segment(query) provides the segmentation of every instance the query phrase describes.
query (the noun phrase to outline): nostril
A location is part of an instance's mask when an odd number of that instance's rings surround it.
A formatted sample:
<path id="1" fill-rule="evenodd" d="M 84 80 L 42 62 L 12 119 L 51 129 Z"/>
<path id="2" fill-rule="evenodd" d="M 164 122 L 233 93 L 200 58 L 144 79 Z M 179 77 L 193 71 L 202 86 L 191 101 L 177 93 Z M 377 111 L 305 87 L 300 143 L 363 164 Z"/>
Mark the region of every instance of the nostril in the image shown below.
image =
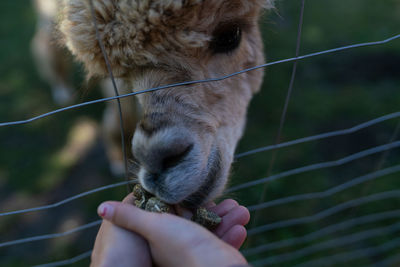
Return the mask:
<path id="1" fill-rule="evenodd" d="M 185 161 L 188 156 L 195 148 L 195 140 L 186 128 L 182 127 L 164 127 L 166 123 L 160 125 L 161 130 L 153 131 L 152 134 L 147 134 L 140 126 L 136 131 L 132 141 L 132 151 L 135 158 L 139 163 L 142 169 L 149 173 L 156 174 L 161 174 L 168 169 L 172 168 Z"/>
<path id="2" fill-rule="evenodd" d="M 142 120 L 139 124 L 139 129 L 140 129 L 145 133 L 148 135 L 150 135 L 155 131 L 155 127 L 147 122 L 146 120 Z"/>
<path id="3" fill-rule="evenodd" d="M 165 114 L 157 112 L 152 112 L 154 113 L 144 114 L 143 119 L 139 122 L 138 127 L 141 130 L 149 137 L 161 130 L 169 126 L 169 121 L 165 118 Z"/>
<path id="4" fill-rule="evenodd" d="M 189 153 L 193 148 L 193 144 L 191 144 L 179 151 L 175 151 L 177 152 L 173 154 L 170 154 L 167 156 L 162 160 L 162 166 L 163 170 L 165 170 L 174 167 L 184 160 L 183 159 L 189 154 Z"/>

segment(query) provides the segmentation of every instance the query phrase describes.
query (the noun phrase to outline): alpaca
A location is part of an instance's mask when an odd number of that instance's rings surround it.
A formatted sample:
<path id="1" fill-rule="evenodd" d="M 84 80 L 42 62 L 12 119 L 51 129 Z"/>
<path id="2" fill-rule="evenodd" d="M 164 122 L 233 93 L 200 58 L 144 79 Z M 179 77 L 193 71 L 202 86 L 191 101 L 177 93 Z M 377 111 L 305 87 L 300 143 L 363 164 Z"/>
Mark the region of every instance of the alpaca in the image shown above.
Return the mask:
<path id="1" fill-rule="evenodd" d="M 71 62 L 69 58 L 65 56 L 66 52 L 61 46 L 57 45 L 57 38 L 54 33 L 55 31 L 55 22 L 58 11 L 58 0 L 34 0 L 33 5 L 38 17 L 36 33 L 31 43 L 32 54 L 33 54 L 40 76 L 49 83 L 51 90 L 54 102 L 59 105 L 65 105 L 73 101 L 73 91 L 72 86 L 69 80 L 69 75 L 71 67 Z"/>
<path id="2" fill-rule="evenodd" d="M 262 10 L 272 8 L 272 0 L 93 0 L 95 19 L 114 74 L 130 88 L 135 91 L 178 82 L 218 77 L 264 63 L 263 47 L 258 22 Z M 132 142 L 132 152 L 139 165 L 137 175 L 140 182 L 145 189 L 169 204 L 180 204 L 190 207 L 202 205 L 220 195 L 226 186 L 236 146 L 244 131 L 247 107 L 253 95 L 260 90 L 264 71 L 260 69 L 221 81 L 166 89 L 137 96 L 142 115 L 138 122 L 131 121 L 136 127 Z M 89 77 L 105 77 L 109 74 L 97 39 L 89 0 L 63 0 L 59 25 L 65 44 L 75 57 L 84 64 Z"/>
<path id="3" fill-rule="evenodd" d="M 62 0 L 33 0 L 33 6 L 37 15 L 37 29 L 31 44 L 32 54 L 36 64 L 38 72 L 42 79 L 50 85 L 53 100 L 57 105 L 64 106 L 72 102 L 78 90 L 74 90 L 71 80 L 71 71 L 73 68 L 72 59 L 64 44 L 60 43 L 60 33 L 57 26 L 57 22 L 61 12 Z M 110 170 L 113 175 L 118 177 L 123 175 L 125 171 L 124 165 L 123 154 L 121 146 L 121 135 L 119 125 L 119 120 L 118 107 L 114 100 L 106 103 L 102 126 L 102 131 L 105 146 L 110 165 Z M 130 149 L 130 139 L 134 131 L 136 122 L 138 120 L 136 102 L 132 98 L 121 99 L 122 108 L 124 111 L 124 127 L 125 131 L 124 138 L 127 145 L 126 149 Z M 99 84 L 104 96 L 110 97 L 115 95 L 110 79 L 104 79 Z M 121 95 L 130 92 L 121 81 L 117 81 Z"/>

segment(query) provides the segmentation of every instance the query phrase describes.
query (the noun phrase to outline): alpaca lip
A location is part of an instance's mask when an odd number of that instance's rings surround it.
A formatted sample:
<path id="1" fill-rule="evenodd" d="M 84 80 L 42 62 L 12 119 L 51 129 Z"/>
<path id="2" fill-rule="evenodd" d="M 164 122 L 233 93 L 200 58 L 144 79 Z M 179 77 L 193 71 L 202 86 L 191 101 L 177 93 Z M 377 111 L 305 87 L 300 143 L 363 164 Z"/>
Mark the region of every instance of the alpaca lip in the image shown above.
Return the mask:
<path id="1" fill-rule="evenodd" d="M 177 204 L 189 209 L 193 209 L 197 208 L 206 202 L 209 198 L 214 189 L 217 182 L 221 175 L 221 168 L 220 164 L 221 158 L 219 149 L 214 148 L 209 156 L 207 167 L 205 171 L 201 174 L 203 177 L 196 176 L 191 178 L 199 181 L 203 181 L 200 185 L 196 187 L 195 191 L 190 192 L 186 195 L 180 196 L 174 195 L 174 188 L 168 188 L 165 183 L 165 179 L 159 177 L 153 178 L 156 176 L 162 176 L 166 174 L 155 174 L 147 173 L 143 175 L 144 179 L 139 179 L 144 189 L 152 194 L 156 196 L 164 202 L 172 205 Z"/>
<path id="2" fill-rule="evenodd" d="M 181 204 L 184 207 L 190 209 L 195 209 L 201 206 L 208 198 L 213 188 L 213 186 L 218 178 L 218 176 L 214 175 L 211 174 L 213 173 L 209 173 L 205 182 L 199 189 L 199 190 L 189 196 L 182 201 Z"/>
<path id="3" fill-rule="evenodd" d="M 215 147 L 209 157 L 208 172 L 207 176 L 203 184 L 199 188 L 198 190 L 183 200 L 181 204 L 185 207 L 191 209 L 195 209 L 202 205 L 208 199 L 216 184 L 221 175 L 221 168 L 220 164 L 221 160 L 221 154 L 219 149 Z"/>

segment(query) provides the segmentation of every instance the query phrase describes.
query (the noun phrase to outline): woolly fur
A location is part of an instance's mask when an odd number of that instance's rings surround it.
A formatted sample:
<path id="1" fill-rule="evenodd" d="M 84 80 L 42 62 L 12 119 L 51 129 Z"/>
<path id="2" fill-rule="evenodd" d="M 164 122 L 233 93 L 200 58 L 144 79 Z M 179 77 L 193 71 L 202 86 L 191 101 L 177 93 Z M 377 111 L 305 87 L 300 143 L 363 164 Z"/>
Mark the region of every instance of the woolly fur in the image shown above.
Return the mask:
<path id="1" fill-rule="evenodd" d="M 272 1 L 262 0 L 93 0 L 95 15 L 93 19 L 90 0 L 62 0 L 60 30 L 68 47 L 79 61 L 83 62 L 90 76 L 107 76 L 107 68 L 96 36 L 95 19 L 114 74 L 124 80 L 132 90 L 149 88 L 181 81 L 196 80 L 219 76 L 262 64 L 264 60 L 261 36 L 258 25 L 258 19 L 262 10 L 272 8 Z M 216 197 L 222 192 L 226 184 L 236 145 L 243 133 L 247 107 L 253 94 L 259 90 L 263 79 L 263 70 L 259 69 L 218 82 L 193 85 L 189 91 L 186 86 L 139 95 L 138 99 L 143 113 L 132 141 L 132 150 L 139 163 L 139 179 L 143 187 L 168 203 L 179 203 L 184 201 L 192 205 L 199 205 Z M 235 49 L 218 52 L 213 48 L 214 41 L 219 40 L 221 31 L 232 28 L 241 30 L 240 41 Z M 179 163 L 165 167 L 164 162 L 169 158 L 182 155 L 182 150 L 186 151 Z M 136 125 L 136 121 L 131 121 L 129 125 Z"/>
<path id="2" fill-rule="evenodd" d="M 231 19 L 249 12 L 248 16 L 258 16 L 250 12 L 264 8 L 269 9 L 273 7 L 273 0 L 93 0 L 98 27 L 115 75 L 120 77 L 127 76 L 135 67 L 166 65 L 171 61 L 171 57 L 194 57 L 203 53 L 208 47 L 212 32 L 221 16 Z M 79 61 L 83 62 L 90 76 L 103 76 L 107 74 L 103 56 L 96 37 L 96 33 L 91 12 L 89 0 L 63 0 L 59 27 L 65 43 Z"/>

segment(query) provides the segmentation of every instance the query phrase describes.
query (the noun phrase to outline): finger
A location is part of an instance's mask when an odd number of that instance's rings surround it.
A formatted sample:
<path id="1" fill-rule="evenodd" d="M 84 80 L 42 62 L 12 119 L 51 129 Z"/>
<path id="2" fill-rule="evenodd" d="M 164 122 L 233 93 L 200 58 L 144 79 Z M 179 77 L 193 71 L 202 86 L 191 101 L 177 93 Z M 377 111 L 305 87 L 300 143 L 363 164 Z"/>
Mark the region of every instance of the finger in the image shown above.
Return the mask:
<path id="1" fill-rule="evenodd" d="M 249 222 L 250 218 L 250 214 L 247 208 L 246 208 L 242 206 L 238 206 L 230 210 L 224 217 L 223 215 L 222 220 L 220 224 L 214 231 L 215 234 L 220 238 L 233 227 L 236 225 L 240 225 L 244 226 L 245 225 Z"/>
<path id="2" fill-rule="evenodd" d="M 126 229 L 138 233 L 146 238 L 150 236 L 153 230 L 156 226 L 157 220 L 155 214 L 144 211 L 132 205 L 125 203 L 109 201 L 101 204 L 98 209 L 98 213 L 101 217 L 114 224 L 118 226 Z"/>
<path id="3" fill-rule="evenodd" d="M 216 206 L 216 203 L 214 202 L 210 202 L 206 204 L 205 203 L 204 208 L 211 210 L 210 209 Z"/>
<path id="4" fill-rule="evenodd" d="M 233 227 L 227 232 L 223 235 L 221 239 L 235 248 L 238 249 L 242 246 L 247 236 L 247 232 L 244 226 L 238 225 L 236 225 Z"/>
<path id="5" fill-rule="evenodd" d="M 239 206 L 238 202 L 232 199 L 227 199 L 225 200 L 219 204 L 213 207 L 209 208 L 209 210 L 214 212 L 221 217 L 225 216 L 229 211 L 238 206 Z"/>
<path id="6" fill-rule="evenodd" d="M 193 212 L 179 205 L 176 205 L 174 206 L 176 214 L 181 217 L 189 220 L 193 217 Z"/>
<path id="7" fill-rule="evenodd" d="M 179 239 L 182 244 L 191 244 L 196 241 L 215 238 L 216 237 L 204 228 L 192 222 L 167 213 L 153 213 L 142 210 L 132 205 L 119 202 L 114 202 L 110 201 L 101 204 L 98 209 L 98 213 L 101 217 L 122 228 L 135 232 L 145 238 L 150 243 L 156 244 L 167 243 L 172 239 Z M 182 234 L 182 229 L 186 229 L 185 234 Z"/>
<path id="8" fill-rule="evenodd" d="M 134 193 L 131 193 L 129 194 L 124 198 L 122 202 L 125 203 L 134 205 L 134 202 L 136 199 L 133 194 Z"/>

